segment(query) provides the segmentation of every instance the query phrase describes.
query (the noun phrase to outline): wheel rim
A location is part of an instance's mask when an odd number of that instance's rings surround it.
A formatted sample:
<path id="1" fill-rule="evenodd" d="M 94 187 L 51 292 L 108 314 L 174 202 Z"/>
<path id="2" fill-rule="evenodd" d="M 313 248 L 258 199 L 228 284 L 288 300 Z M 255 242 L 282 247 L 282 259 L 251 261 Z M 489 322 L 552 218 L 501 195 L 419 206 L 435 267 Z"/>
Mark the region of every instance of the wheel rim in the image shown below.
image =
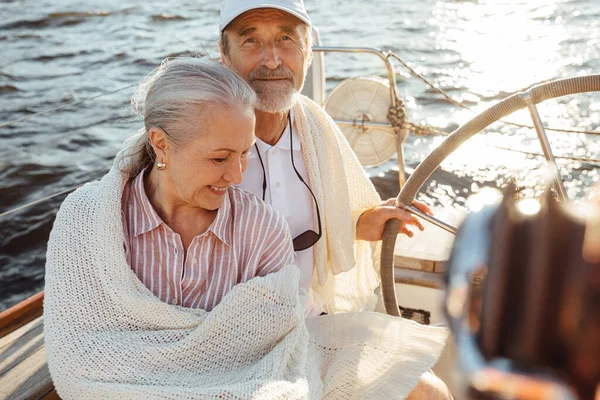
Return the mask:
<path id="1" fill-rule="evenodd" d="M 600 91 L 600 74 L 555 80 L 535 86 L 526 91 L 514 94 L 482 112 L 460 127 L 453 132 L 419 164 L 398 195 L 396 202 L 397 207 L 411 206 L 415 197 L 425 182 L 446 158 L 461 145 L 470 138 L 495 122 L 519 110 L 526 108 L 528 105 L 525 99 L 529 97 L 530 109 L 532 104 L 535 111 L 535 105 L 547 100 L 574 94 Z M 391 315 L 399 316 L 394 283 L 394 274 L 393 253 L 400 223 L 396 218 L 387 222 L 384 230 L 381 254 L 381 265 L 380 269 L 382 292 L 386 312 Z"/>

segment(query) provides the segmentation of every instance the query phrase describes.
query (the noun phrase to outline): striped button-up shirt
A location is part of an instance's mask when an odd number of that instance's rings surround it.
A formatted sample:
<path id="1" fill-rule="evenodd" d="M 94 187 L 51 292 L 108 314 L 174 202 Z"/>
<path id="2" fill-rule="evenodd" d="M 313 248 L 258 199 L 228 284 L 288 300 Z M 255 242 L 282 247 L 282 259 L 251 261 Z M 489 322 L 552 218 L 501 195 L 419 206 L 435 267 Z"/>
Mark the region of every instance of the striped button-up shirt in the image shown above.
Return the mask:
<path id="1" fill-rule="evenodd" d="M 207 230 L 193 239 L 188 247 L 186 255 L 180 236 L 164 223 L 155 211 L 145 193 L 143 172 L 126 184 L 122 199 L 122 208 L 125 252 L 128 263 L 139 279 L 162 301 L 191 308 L 201 308 L 208 311 L 214 308 L 234 285 L 247 281 L 256 276 L 263 276 L 295 261 L 290 231 L 283 216 L 251 194 L 239 188 L 230 187 L 214 220 Z"/>

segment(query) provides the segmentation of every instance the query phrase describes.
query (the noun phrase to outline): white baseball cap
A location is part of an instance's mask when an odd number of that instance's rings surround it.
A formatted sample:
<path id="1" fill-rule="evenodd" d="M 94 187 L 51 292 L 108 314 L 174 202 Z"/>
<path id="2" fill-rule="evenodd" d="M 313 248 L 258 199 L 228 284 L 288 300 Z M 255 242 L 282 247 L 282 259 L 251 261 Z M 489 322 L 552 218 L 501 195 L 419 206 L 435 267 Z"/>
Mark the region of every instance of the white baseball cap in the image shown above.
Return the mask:
<path id="1" fill-rule="evenodd" d="M 311 22 L 305 8 L 303 0 L 232 0 L 222 0 L 220 15 L 219 31 L 222 32 L 229 23 L 242 14 L 250 10 L 261 8 L 273 8 L 281 10 L 291 14 L 310 26 Z"/>

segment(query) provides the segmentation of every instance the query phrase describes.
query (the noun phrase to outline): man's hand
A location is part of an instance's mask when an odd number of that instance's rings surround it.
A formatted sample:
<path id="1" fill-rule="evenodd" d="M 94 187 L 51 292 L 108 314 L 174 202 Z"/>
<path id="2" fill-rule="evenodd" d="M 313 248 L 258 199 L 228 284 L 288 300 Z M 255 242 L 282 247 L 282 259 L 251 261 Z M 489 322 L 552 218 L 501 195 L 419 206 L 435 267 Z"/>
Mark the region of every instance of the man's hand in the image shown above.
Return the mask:
<path id="1" fill-rule="evenodd" d="M 588 200 L 592 202 L 592 204 L 596 204 L 600 206 L 600 182 L 593 187 L 588 196 Z"/>
<path id="2" fill-rule="evenodd" d="M 395 207 L 395 198 L 388 200 L 377 206 L 362 213 L 357 222 L 356 237 L 357 240 L 377 241 L 382 239 L 385 224 L 389 219 L 396 218 L 403 221 L 398 232 L 411 237 L 415 234 L 407 227 L 410 225 L 414 226 L 421 230 L 425 229 L 419 219 L 408 212 Z M 426 214 L 433 215 L 429 207 L 421 202 L 415 201 L 411 204 Z"/>

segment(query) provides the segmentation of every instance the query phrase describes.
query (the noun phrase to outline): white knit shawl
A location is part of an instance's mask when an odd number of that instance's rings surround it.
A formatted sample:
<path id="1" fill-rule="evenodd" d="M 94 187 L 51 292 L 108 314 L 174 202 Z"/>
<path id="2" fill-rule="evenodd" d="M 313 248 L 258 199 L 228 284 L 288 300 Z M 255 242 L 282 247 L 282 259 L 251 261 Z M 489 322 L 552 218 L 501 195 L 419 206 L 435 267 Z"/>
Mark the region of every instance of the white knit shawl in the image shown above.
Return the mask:
<path id="1" fill-rule="evenodd" d="M 351 313 L 304 319 L 304 299 L 298 291 L 299 270 L 293 266 L 286 266 L 281 271 L 235 286 L 211 312 L 171 305 L 161 301 L 141 283 L 126 261 L 123 249 L 123 233 L 121 219 L 121 196 L 126 177 L 114 168 L 100 181 L 88 184 L 68 197 L 58 212 L 48 245 L 44 310 L 44 329 L 48 364 L 58 394 L 64 399 L 200 399 L 357 399 L 404 398 L 422 374 L 434 364 L 443 346 L 446 335 L 445 329 L 422 326 L 414 322 L 375 313 Z"/>
<path id="2" fill-rule="evenodd" d="M 324 236 L 315 246 L 314 254 L 315 264 L 315 278 L 311 287 L 325 302 L 325 312 L 330 313 L 362 310 L 371 298 L 374 290 L 379 284 L 379 248 L 377 244 L 364 241 L 355 241 L 356 223 L 361 213 L 365 210 L 380 204 L 381 200 L 373 185 L 366 175 L 356 156 L 336 124 L 322 108 L 305 96 L 300 97 L 294 108 L 294 123 L 301 142 L 303 158 L 308 172 L 311 187 L 317 199 L 324 225 Z"/>

